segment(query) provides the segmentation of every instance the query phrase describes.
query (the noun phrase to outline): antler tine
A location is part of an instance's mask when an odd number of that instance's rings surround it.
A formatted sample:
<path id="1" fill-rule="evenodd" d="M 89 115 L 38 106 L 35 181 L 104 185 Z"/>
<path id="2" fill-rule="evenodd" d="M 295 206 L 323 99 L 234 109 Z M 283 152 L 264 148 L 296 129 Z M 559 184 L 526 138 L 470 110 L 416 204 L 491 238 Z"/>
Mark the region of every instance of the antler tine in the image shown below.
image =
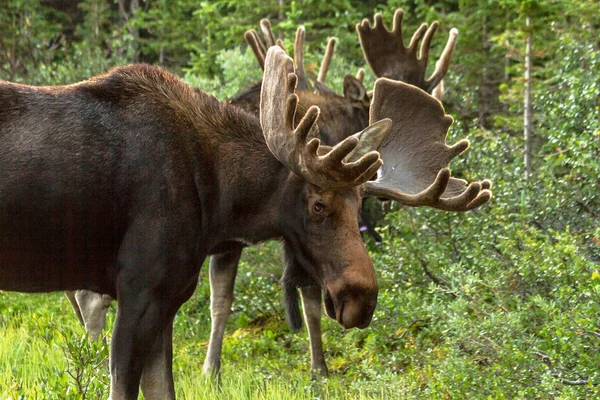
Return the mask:
<path id="1" fill-rule="evenodd" d="M 372 177 L 382 164 L 379 153 L 375 151 L 368 152 L 356 161 L 347 162 L 343 160 L 359 146 L 360 140 L 355 136 L 350 136 L 329 151 L 320 147 L 320 142 L 317 138 L 308 139 L 314 130 L 319 114 L 319 107 L 311 106 L 296 128 L 293 125 L 298 99 L 294 91 L 299 80 L 294 71 L 292 59 L 280 48 L 273 46 L 267 50 L 264 75 L 261 93 L 260 120 L 267 145 L 275 157 L 289 169 L 309 182 L 323 188 L 340 188 L 358 186 Z M 381 131 L 381 124 L 378 125 L 371 132 Z"/>
<path id="2" fill-rule="evenodd" d="M 429 79 L 424 79 L 427 65 L 429 49 L 433 35 L 438 26 L 436 21 L 429 27 L 423 23 L 412 36 L 409 46 L 405 46 L 403 41 L 402 24 L 404 13 L 401 9 L 396 9 L 392 31 L 387 30 L 380 13 L 375 14 L 373 27 L 366 18 L 356 26 L 364 56 L 370 66 L 377 77 L 384 77 L 405 82 L 416 86 L 431 93 L 447 72 L 454 47 L 456 43 L 456 30 L 451 30 L 449 42 L 440 59 L 439 67 Z M 417 58 L 417 46 L 423 38 L 419 53 Z"/>
<path id="3" fill-rule="evenodd" d="M 401 9 L 397 9 L 394 14 L 393 24 L 392 29 L 392 33 L 394 33 L 403 43 L 402 23 L 404 15 L 404 11 Z"/>
<path id="4" fill-rule="evenodd" d="M 363 83 L 364 78 L 365 74 L 365 72 L 363 68 L 361 68 L 357 71 L 356 78 L 359 82 Z"/>
<path id="5" fill-rule="evenodd" d="M 250 30 L 246 31 L 244 36 L 246 41 L 251 48 L 262 70 L 264 71 L 264 66 L 266 53 L 266 49 L 276 45 L 283 48 L 283 43 L 281 39 L 275 39 L 269 19 L 263 18 L 260 22 L 261 29 L 265 38 L 266 46 L 259 37 L 258 33 L 254 30 Z"/>
<path id="6" fill-rule="evenodd" d="M 273 46 L 278 46 L 284 48 L 282 39 L 275 39 L 270 21 L 264 17 L 260 22 L 261 29 L 265 38 L 265 44 L 260 39 L 258 33 L 254 30 L 245 31 L 245 39 L 251 48 L 262 70 L 264 71 L 265 59 L 267 49 Z M 294 58 L 298 79 L 298 90 L 309 90 L 308 80 L 305 73 L 304 66 L 304 54 L 305 30 L 304 26 L 299 26 L 297 30 L 294 45 Z M 315 90 L 321 92 L 331 91 L 324 83 L 334 54 L 337 38 L 330 38 L 322 61 L 317 79 L 315 83 Z"/>
<path id="7" fill-rule="evenodd" d="M 327 45 L 326 51 L 321 64 L 317 79 L 317 82 L 324 84 L 328 70 L 330 66 L 335 49 L 335 46 L 337 42 L 337 38 L 330 38 Z"/>
<path id="8" fill-rule="evenodd" d="M 276 43 L 272 30 L 271 25 L 269 20 L 265 18 L 263 18 L 260 22 L 261 29 L 265 38 L 267 47 L 268 48 L 275 45 Z"/>
<path id="9" fill-rule="evenodd" d="M 443 101 L 444 91 L 444 82 L 442 79 L 434 88 L 431 94 L 435 98 L 441 102 Z M 439 60 L 437 64 L 436 62 L 436 69 L 439 62 Z"/>
<path id="10" fill-rule="evenodd" d="M 262 70 L 264 71 L 265 54 L 266 52 L 265 48 L 263 44 L 260 40 L 256 31 L 254 30 L 250 30 L 245 32 L 245 39 L 251 48 Z"/>
<path id="11" fill-rule="evenodd" d="M 307 81 L 304 69 L 304 52 L 305 30 L 304 26 L 299 26 L 297 30 L 294 45 L 294 58 L 296 73 L 298 76 L 298 90 L 308 90 L 308 81 Z"/>
<path id="12" fill-rule="evenodd" d="M 419 42 L 420 42 L 423 37 L 428 29 L 428 24 L 424 23 L 420 25 L 420 27 L 415 32 L 412 37 L 409 46 L 406 48 L 408 53 L 415 53 Z"/>
<path id="13" fill-rule="evenodd" d="M 376 120 L 384 116 L 392 116 L 392 129 L 380 147 L 380 153 L 385 163 L 379 172 L 377 180 L 365 183 L 365 195 L 391 199 L 408 206 L 427 206 L 448 211 L 467 211 L 480 206 L 491 198 L 491 182 L 487 180 L 468 184 L 464 180 L 451 177 L 447 166 L 452 159 L 468 149 L 470 143 L 464 139 L 449 147 L 445 142 L 448 129 L 452 122 L 452 117 L 446 115 L 440 102 L 420 89 L 402 82 L 381 78 L 376 81 L 371 108 L 371 119 Z"/>
<path id="14" fill-rule="evenodd" d="M 434 21 L 429 27 L 426 32 L 420 47 L 419 58 L 422 64 L 426 67 L 428 60 L 430 47 L 433 36 L 439 25 L 438 21 Z"/>
<path id="15" fill-rule="evenodd" d="M 456 46 L 458 35 L 458 30 L 455 28 L 451 28 L 448 41 L 439 59 L 436 63 L 436 68 L 432 75 L 425 83 L 425 84 L 429 90 L 425 90 L 429 92 L 438 85 L 446 74 L 449 68 L 452 55 Z"/>

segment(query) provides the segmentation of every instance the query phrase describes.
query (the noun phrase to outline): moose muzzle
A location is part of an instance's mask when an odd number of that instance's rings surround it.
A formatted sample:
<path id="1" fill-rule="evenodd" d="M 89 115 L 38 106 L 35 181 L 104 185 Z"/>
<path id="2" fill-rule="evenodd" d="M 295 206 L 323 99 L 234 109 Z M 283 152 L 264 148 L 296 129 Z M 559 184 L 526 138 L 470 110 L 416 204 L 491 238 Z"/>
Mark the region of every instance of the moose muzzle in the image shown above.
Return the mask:
<path id="1" fill-rule="evenodd" d="M 325 309 L 329 317 L 336 320 L 346 329 L 355 328 L 363 329 L 369 326 L 377 303 L 378 288 L 372 262 L 368 258 L 367 268 L 362 268 L 350 267 L 341 275 L 335 279 L 325 282 Z"/>

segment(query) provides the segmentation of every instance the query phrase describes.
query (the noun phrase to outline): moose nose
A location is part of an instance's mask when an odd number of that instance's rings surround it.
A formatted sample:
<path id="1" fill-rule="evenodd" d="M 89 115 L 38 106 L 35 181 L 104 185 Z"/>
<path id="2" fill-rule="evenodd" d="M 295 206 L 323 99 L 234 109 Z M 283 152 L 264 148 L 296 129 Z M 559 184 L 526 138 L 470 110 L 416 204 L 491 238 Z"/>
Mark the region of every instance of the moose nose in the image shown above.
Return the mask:
<path id="1" fill-rule="evenodd" d="M 328 286 L 325 298 L 325 303 L 327 314 L 338 321 L 345 329 L 355 328 L 363 329 L 369 326 L 377 303 L 377 290 L 364 290 L 360 291 L 352 290 L 345 290 L 335 296 Z"/>
<path id="2" fill-rule="evenodd" d="M 338 321 L 345 329 L 355 328 L 363 329 L 369 326 L 376 306 L 376 299 L 368 301 L 366 305 L 359 302 L 348 299 L 339 306 Z"/>

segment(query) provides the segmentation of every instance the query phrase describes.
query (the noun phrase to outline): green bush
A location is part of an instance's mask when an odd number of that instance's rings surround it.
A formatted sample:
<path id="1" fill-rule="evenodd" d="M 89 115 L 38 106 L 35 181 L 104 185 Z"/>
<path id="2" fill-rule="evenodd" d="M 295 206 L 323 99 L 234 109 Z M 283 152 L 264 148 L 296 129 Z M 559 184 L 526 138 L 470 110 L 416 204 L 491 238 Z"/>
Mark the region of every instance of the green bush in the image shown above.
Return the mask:
<path id="1" fill-rule="evenodd" d="M 197 292 L 182 308 L 175 321 L 174 369 L 178 394 L 186 398 L 279 399 L 380 399 L 384 398 L 445 399 L 598 399 L 600 383 L 600 154 L 600 6 L 595 2 L 497 0 L 421 2 L 407 1 L 285 1 L 145 2 L 124 19 L 116 2 L 85 0 L 74 11 L 54 9 L 49 2 L 11 0 L 0 8 L 0 78 L 33 84 L 65 84 L 85 79 L 117 65 L 135 61 L 154 62 L 183 75 L 186 82 L 226 100 L 261 78 L 261 71 L 243 40 L 243 31 L 257 28 L 261 17 L 271 18 L 275 32 L 283 34 L 289 52 L 297 24 L 307 26 L 307 71 L 315 75 L 328 37 L 336 36 L 340 42 L 326 83 L 340 92 L 344 75 L 365 66 L 353 25 L 380 10 L 389 28 L 395 7 L 405 7 L 405 42 L 421 21 L 440 20 L 440 28 L 433 41 L 432 60 L 440 53 L 451 26 L 460 29 L 459 43 L 446 82 L 445 106 L 455 120 L 448 143 L 467 136 L 473 147 L 452 164 L 453 174 L 471 181 L 489 177 L 494 183 L 494 199 L 476 211 L 462 214 L 408 208 L 372 201 L 373 215 L 386 215 L 377 222 L 384 244 L 378 245 L 366 238 L 378 274 L 380 289 L 377 309 L 369 329 L 344 331 L 333 321 L 323 319 L 324 342 L 331 378 L 310 382 L 308 344 L 305 331 L 294 335 L 286 327 L 278 283 L 282 267 L 278 243 L 269 243 L 244 251 L 236 286 L 234 306 L 224 343 L 222 387 L 199 376 L 210 330 L 209 293 L 205 264 Z M 89 343 L 63 295 L 0 294 L 0 398 L 107 398 L 109 378 L 103 363 L 108 351 L 104 343 Z M 532 178 L 523 177 L 523 59 L 526 15 L 531 16 L 534 42 L 533 67 L 534 160 Z M 367 67 L 366 88 L 371 88 L 374 77 Z"/>

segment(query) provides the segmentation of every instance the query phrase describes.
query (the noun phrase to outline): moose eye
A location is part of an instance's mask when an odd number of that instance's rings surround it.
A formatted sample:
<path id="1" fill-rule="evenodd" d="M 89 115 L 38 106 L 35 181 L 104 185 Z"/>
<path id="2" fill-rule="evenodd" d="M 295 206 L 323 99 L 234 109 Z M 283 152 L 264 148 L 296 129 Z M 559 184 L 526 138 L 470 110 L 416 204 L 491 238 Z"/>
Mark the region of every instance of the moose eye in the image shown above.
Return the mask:
<path id="1" fill-rule="evenodd" d="M 319 203 L 315 203 L 312 208 L 313 212 L 316 214 L 322 214 L 324 211 L 325 207 L 323 204 Z"/>

